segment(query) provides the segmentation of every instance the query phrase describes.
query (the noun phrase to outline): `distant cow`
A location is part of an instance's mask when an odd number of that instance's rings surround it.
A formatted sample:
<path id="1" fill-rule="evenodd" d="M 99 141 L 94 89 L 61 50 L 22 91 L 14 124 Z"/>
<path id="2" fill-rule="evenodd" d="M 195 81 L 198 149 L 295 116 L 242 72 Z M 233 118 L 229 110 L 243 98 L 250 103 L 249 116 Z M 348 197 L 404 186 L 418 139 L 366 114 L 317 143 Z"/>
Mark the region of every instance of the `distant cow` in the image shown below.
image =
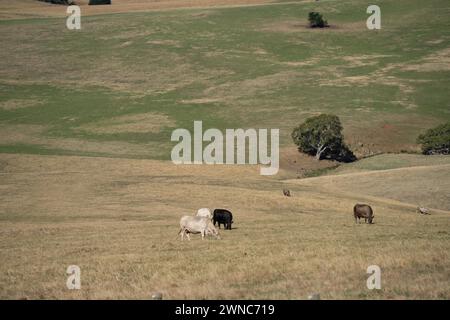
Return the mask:
<path id="1" fill-rule="evenodd" d="M 290 190 L 286 189 L 283 189 L 283 192 L 284 196 L 291 197 L 291 195 Z"/>
<path id="2" fill-rule="evenodd" d="M 210 209 L 206 208 L 202 208 L 198 210 L 196 216 L 209 218 L 210 220 L 212 217 L 212 215 Z"/>
<path id="3" fill-rule="evenodd" d="M 209 218 L 194 216 L 183 216 L 180 220 L 180 230 L 177 234 L 181 234 L 181 240 L 184 240 L 184 234 L 190 240 L 189 234 L 196 234 L 200 233 L 202 237 L 202 240 L 204 240 L 205 235 L 212 235 L 219 239 L 221 238 L 217 230 L 210 220 Z"/>
<path id="4" fill-rule="evenodd" d="M 225 209 L 215 209 L 213 213 L 213 223 L 215 227 L 217 221 L 218 225 L 218 226 L 220 230 L 220 224 L 224 224 L 224 228 L 230 230 L 231 230 L 231 226 L 233 222 L 233 217 L 231 212 Z"/>
<path id="5" fill-rule="evenodd" d="M 355 223 L 358 223 L 360 218 L 364 218 L 366 223 L 372 224 L 374 216 L 372 208 L 368 205 L 364 204 L 356 204 L 354 207 L 354 215 Z"/>
<path id="6" fill-rule="evenodd" d="M 422 206 L 418 207 L 417 207 L 416 211 L 421 214 L 427 215 L 431 214 L 429 212 L 429 209 L 424 207 L 420 207 Z"/>

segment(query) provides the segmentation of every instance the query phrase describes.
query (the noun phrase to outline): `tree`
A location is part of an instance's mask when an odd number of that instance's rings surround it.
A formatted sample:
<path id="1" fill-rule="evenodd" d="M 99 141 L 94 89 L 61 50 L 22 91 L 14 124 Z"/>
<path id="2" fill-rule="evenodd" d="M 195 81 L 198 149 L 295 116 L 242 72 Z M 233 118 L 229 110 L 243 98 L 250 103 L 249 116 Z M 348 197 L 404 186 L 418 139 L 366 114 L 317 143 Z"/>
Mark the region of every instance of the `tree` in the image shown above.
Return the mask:
<path id="1" fill-rule="evenodd" d="M 417 142 L 422 145 L 422 153 L 427 155 L 436 154 L 450 154 L 450 122 L 443 124 L 436 127 L 428 130 L 423 134 L 418 137 Z"/>
<path id="2" fill-rule="evenodd" d="M 309 24 L 311 28 L 322 28 L 327 27 L 329 26 L 326 20 L 324 20 L 322 14 L 321 14 L 318 12 L 310 12 L 308 18 Z"/>
<path id="3" fill-rule="evenodd" d="M 347 162 L 354 161 L 356 158 L 351 151 L 345 144 L 343 140 L 342 130 L 343 130 L 340 120 L 337 116 L 328 114 L 321 114 L 321 115 L 309 118 L 305 122 L 294 129 L 291 135 L 295 144 L 298 146 L 300 152 L 303 152 L 312 155 L 314 155 L 317 160 L 327 157 L 340 161 Z"/>

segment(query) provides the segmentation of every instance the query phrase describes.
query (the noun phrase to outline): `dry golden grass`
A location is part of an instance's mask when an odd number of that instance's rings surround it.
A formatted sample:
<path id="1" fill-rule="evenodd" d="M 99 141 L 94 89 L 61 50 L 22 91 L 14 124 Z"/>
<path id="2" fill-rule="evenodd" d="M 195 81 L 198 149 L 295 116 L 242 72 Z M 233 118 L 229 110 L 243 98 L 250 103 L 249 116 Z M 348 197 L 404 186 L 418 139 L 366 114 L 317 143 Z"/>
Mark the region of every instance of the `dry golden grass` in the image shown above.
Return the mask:
<path id="1" fill-rule="evenodd" d="M 422 166 L 384 170 L 356 172 L 354 173 L 345 173 L 337 175 L 326 176 L 296 181 L 294 183 L 310 187 L 319 188 L 325 192 L 333 193 L 337 195 L 345 193 L 351 194 L 355 197 L 359 196 L 363 199 L 372 196 L 380 198 L 387 202 L 390 200 L 400 201 L 415 207 L 423 205 L 440 210 L 446 210 L 450 211 L 450 193 L 445 191 L 450 189 L 450 164 L 444 164 L 432 166 Z"/>
<path id="2" fill-rule="evenodd" d="M 141 160 L 52 156 L 11 155 L 1 154 L 0 159 L 0 251 L 2 258 L 0 269 L 0 297 L 38 299 L 61 298 L 131 298 L 148 299 L 152 291 L 161 291 L 166 299 L 237 298 L 305 299 L 310 292 L 320 292 L 324 299 L 349 298 L 375 299 L 384 298 L 450 298 L 449 240 L 449 211 L 433 211 L 429 217 L 415 214 L 412 204 L 369 195 L 356 183 L 361 177 L 347 181 L 345 176 L 283 181 L 260 176 L 258 168 L 251 166 L 176 166 L 168 162 Z M 233 231 L 220 231 L 223 239 L 202 241 L 197 236 L 190 242 L 180 242 L 176 237 L 180 215 L 192 214 L 200 207 L 225 207 L 234 212 L 235 222 Z M 375 208 L 375 225 L 354 225 L 351 211 L 355 201 L 368 201 Z M 382 272 L 382 291 L 369 291 L 366 287 L 366 267 L 373 264 L 380 265 Z M 81 266 L 82 290 L 67 291 L 65 269 L 72 264 Z M 383 172 L 380 177 L 373 175 L 369 179 L 405 179 L 396 173 Z M 291 189 L 293 198 L 285 198 L 281 191 L 284 186 Z M 409 173 L 410 178 L 426 169 L 417 169 Z M 439 171 L 448 173 L 448 167 L 441 167 Z"/>

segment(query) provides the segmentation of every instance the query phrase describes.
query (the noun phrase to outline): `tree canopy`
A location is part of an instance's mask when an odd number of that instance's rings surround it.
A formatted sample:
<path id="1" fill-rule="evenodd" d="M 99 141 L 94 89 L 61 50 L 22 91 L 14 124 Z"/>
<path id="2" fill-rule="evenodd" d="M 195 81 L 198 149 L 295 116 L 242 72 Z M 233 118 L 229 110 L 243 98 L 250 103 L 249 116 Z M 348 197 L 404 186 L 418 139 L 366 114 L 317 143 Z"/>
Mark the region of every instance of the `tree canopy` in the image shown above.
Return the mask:
<path id="1" fill-rule="evenodd" d="M 342 132 L 343 128 L 339 119 L 336 115 L 322 114 L 321 115 L 309 118 L 303 123 L 294 129 L 291 135 L 295 144 L 298 146 L 300 152 L 315 156 L 317 160 L 327 157 L 336 160 L 346 162 L 354 161 L 356 159 L 352 152 L 345 144 Z"/>
<path id="2" fill-rule="evenodd" d="M 417 142 L 422 145 L 422 153 L 427 155 L 436 154 L 450 154 L 450 122 L 443 124 L 431 129 L 430 129 L 423 134 L 418 137 Z"/>
<path id="3" fill-rule="evenodd" d="M 308 19 L 310 28 L 322 28 L 327 27 L 329 26 L 327 21 L 323 19 L 323 15 L 318 12 L 309 12 Z"/>

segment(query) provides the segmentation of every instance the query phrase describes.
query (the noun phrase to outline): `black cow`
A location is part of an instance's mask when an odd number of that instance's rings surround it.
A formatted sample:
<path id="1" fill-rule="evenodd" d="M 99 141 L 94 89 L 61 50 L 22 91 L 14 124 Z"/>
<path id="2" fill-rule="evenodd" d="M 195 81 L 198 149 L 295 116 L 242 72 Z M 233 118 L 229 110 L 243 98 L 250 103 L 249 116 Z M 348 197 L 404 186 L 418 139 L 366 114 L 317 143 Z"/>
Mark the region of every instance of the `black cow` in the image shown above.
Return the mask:
<path id="1" fill-rule="evenodd" d="M 231 230 L 231 226 L 233 222 L 233 217 L 231 212 L 225 209 L 215 209 L 213 213 L 213 223 L 215 227 L 217 221 L 218 225 L 218 226 L 220 230 L 220 224 L 224 224 L 225 229 Z"/>

